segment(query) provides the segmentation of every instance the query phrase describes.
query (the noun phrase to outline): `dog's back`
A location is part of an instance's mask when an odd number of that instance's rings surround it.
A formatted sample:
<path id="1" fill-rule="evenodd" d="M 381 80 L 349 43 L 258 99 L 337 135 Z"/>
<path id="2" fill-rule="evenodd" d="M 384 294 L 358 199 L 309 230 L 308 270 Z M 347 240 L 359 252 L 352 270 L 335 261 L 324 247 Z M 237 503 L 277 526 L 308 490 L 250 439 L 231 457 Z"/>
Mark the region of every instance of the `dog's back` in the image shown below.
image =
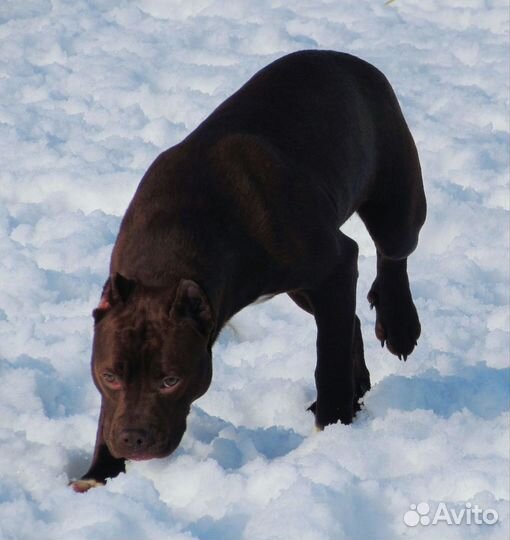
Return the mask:
<path id="1" fill-rule="evenodd" d="M 203 255 L 209 254 L 213 267 L 215 255 L 208 250 L 211 245 L 228 254 L 232 242 L 239 251 L 247 250 L 252 253 L 258 249 L 276 255 L 282 264 L 296 264 L 317 241 L 317 231 L 338 227 L 357 209 L 371 229 L 371 202 L 381 199 L 392 200 L 391 191 L 405 196 L 408 178 L 403 175 L 376 181 L 398 162 L 404 168 L 415 169 L 419 166 L 414 144 L 392 89 L 384 75 L 372 65 L 351 55 L 329 51 L 301 51 L 279 59 L 260 71 L 220 106 L 181 143 L 163 153 L 146 173 L 126 215 L 114 254 L 112 270 L 132 272 L 135 264 L 144 275 L 147 262 L 141 261 L 136 236 L 146 231 L 147 256 L 154 258 L 156 253 L 165 253 L 167 260 L 183 259 L 178 254 L 182 243 L 193 245 L 192 238 Z"/>

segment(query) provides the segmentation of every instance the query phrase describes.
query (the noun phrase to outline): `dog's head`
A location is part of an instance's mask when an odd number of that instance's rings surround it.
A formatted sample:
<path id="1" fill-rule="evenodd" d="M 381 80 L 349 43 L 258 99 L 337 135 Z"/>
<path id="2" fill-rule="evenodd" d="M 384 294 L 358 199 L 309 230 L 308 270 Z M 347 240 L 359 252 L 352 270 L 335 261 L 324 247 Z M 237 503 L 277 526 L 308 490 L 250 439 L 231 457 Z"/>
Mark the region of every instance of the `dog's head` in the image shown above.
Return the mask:
<path id="1" fill-rule="evenodd" d="M 205 294 L 198 284 L 190 280 L 182 280 L 173 288 L 149 288 L 117 274 L 107 280 L 100 303 L 93 313 L 95 321 L 92 366 L 94 381 L 102 396 L 103 402 L 102 430 L 105 441 L 113 456 L 139 460 L 167 456 L 177 448 L 186 428 L 186 420 L 192 402 L 205 393 L 210 384 L 212 372 L 210 336 L 214 325 L 211 307 Z"/>

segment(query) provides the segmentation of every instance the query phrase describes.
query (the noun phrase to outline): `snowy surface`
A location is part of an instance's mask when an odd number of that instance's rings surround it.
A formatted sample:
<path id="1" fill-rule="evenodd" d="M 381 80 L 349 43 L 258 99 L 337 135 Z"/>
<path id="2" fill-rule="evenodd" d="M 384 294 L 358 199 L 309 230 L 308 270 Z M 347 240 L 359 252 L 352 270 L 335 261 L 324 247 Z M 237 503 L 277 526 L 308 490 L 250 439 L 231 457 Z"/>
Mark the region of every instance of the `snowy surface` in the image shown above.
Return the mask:
<path id="1" fill-rule="evenodd" d="M 506 0 L 396 0 L 386 7 L 384 0 L 72 0 L 1 0 L 0 5 L 0 493 L 0 540 L 279 540 L 508 539 L 509 370 L 508 247 L 508 9 Z M 353 426 L 336 425 L 313 435 L 313 417 L 304 410 L 314 398 L 313 374 L 315 330 L 313 320 L 283 296 L 242 311 L 222 334 L 215 348 L 215 377 L 210 391 L 195 404 L 181 448 L 170 458 L 135 464 L 105 487 L 76 495 L 65 486 L 88 468 L 93 446 L 100 398 L 89 377 L 91 311 L 98 300 L 119 221 L 143 172 L 160 151 L 179 141 L 217 105 L 259 68 L 285 53 L 304 48 L 336 49 L 359 55 L 382 69 L 393 83 L 420 150 L 429 205 L 428 219 L 418 249 L 409 262 L 412 286 L 424 331 L 418 347 L 405 365 L 380 347 L 373 334 L 374 316 L 364 299 L 375 273 L 374 248 L 358 219 L 344 227 L 361 245 L 358 309 L 365 338 L 365 351 L 374 386 Z M 403 514 L 420 501 L 465 509 L 467 503 L 498 511 L 497 525 L 404 525 Z"/>

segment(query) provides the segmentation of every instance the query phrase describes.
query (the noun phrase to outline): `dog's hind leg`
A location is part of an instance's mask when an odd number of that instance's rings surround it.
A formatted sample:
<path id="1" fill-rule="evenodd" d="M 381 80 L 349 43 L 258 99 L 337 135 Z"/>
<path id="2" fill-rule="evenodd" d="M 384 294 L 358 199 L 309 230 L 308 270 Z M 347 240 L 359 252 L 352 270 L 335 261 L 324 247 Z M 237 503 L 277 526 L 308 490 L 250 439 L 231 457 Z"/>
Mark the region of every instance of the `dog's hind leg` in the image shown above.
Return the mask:
<path id="1" fill-rule="evenodd" d="M 421 328 L 417 312 L 412 298 L 407 271 L 407 258 L 414 250 L 418 241 L 418 235 L 426 216 L 426 204 L 417 152 L 409 135 L 399 147 L 391 162 L 391 167 L 380 173 L 370 198 L 358 209 L 358 213 L 365 224 L 377 248 L 377 276 L 368 294 L 368 299 L 372 307 L 376 308 L 376 319 L 375 332 L 382 345 L 386 344 L 389 351 L 405 360 L 414 348 L 421 333 Z"/>
<path id="2" fill-rule="evenodd" d="M 291 292 L 290 296 L 300 307 L 313 314 L 317 327 L 317 361 L 315 375 L 317 399 L 310 409 L 315 413 L 316 426 L 320 429 L 339 420 L 346 425 L 351 422 L 358 407 L 358 401 L 364 391 L 369 388 L 369 377 L 364 363 L 360 329 L 355 312 L 358 248 L 355 242 L 340 232 L 334 234 L 333 240 L 323 252 L 324 257 L 318 264 L 309 286 L 299 291 Z"/>
<path id="3" fill-rule="evenodd" d="M 353 338 L 351 351 L 352 357 L 354 385 L 354 412 L 360 410 L 360 405 L 359 401 L 371 387 L 370 376 L 364 357 L 364 349 L 362 337 L 360 320 L 355 314 Z M 313 315 L 314 314 L 311 302 L 307 294 L 303 291 L 291 291 L 288 294 L 293 301 L 305 311 Z M 316 401 L 309 408 L 312 412 L 316 413 Z"/>

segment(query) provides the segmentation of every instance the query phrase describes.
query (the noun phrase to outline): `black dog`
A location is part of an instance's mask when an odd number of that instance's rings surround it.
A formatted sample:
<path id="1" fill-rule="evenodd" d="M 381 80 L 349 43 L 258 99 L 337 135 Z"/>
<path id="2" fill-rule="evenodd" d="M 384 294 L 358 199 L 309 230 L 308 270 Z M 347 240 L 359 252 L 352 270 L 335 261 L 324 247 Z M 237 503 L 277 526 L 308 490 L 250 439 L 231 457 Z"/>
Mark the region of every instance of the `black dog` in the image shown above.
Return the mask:
<path id="1" fill-rule="evenodd" d="M 390 84 L 375 67 L 350 55 L 325 51 L 304 51 L 288 55 L 263 69 L 214 111 L 195 131 L 179 144 L 162 153 L 148 169 L 124 217 L 112 255 L 110 273 L 95 317 L 92 374 L 103 400 L 94 457 L 90 470 L 73 487 L 80 492 L 124 471 L 124 459 L 146 459 L 168 455 L 180 444 L 191 403 L 207 391 L 212 376 L 211 348 L 224 324 L 238 311 L 262 296 L 287 293 L 299 306 L 313 315 L 317 325 L 316 401 L 312 406 L 318 428 L 339 421 L 350 424 L 363 394 L 371 387 L 364 359 L 360 324 L 355 312 L 358 244 L 338 230 L 354 211 L 361 217 L 377 247 L 377 276 L 367 297 L 377 313 L 376 336 L 392 353 L 405 359 L 412 352 L 421 330 L 409 286 L 405 260 L 415 248 L 427 210 L 416 148 Z"/>

